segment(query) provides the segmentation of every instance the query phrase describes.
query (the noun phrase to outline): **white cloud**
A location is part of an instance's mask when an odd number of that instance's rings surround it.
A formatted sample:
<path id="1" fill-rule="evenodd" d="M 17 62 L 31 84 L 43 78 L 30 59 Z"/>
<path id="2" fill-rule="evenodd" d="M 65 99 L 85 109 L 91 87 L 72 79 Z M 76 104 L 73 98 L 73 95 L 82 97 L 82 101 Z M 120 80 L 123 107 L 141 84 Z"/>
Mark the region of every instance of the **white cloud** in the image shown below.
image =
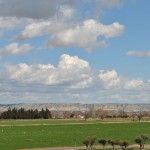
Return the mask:
<path id="1" fill-rule="evenodd" d="M 131 51 L 127 52 L 128 57 L 129 56 L 138 57 L 150 57 L 150 51 Z"/>
<path id="2" fill-rule="evenodd" d="M 26 26 L 24 30 L 16 37 L 16 39 L 21 40 L 28 39 L 49 34 L 50 38 L 51 39 L 47 42 L 47 46 L 52 47 L 75 47 L 84 48 L 88 50 L 90 49 L 90 50 L 96 47 L 102 46 L 104 47 L 107 45 L 104 40 L 99 42 L 98 38 L 101 37 L 105 39 L 111 38 L 121 35 L 124 30 L 124 26 L 116 22 L 113 23 L 109 25 L 105 25 L 93 19 L 89 19 L 77 24 L 67 23 L 63 21 L 57 22 L 59 21 L 52 20 L 48 21 L 44 21 L 32 23 Z"/>
<path id="3" fill-rule="evenodd" d="M 38 102 L 43 102 L 40 100 L 44 99 L 48 102 L 53 102 L 57 100 L 60 102 L 70 101 L 77 102 L 75 101 L 81 102 L 104 102 L 149 102 L 150 96 L 150 80 L 144 81 L 141 79 L 130 79 L 119 74 L 114 69 L 108 70 L 93 71 L 88 62 L 77 57 L 64 54 L 61 56 L 57 66 L 50 64 L 40 64 L 30 65 L 25 63 L 13 64 L 7 64 L 0 69 L 0 93 L 1 99 L 11 99 L 16 100 L 13 102 L 18 102 L 18 99 Z M 8 40 L 13 34 L 16 38 L 12 40 L 28 40 L 32 43 L 31 39 L 37 37 L 47 35 L 44 38 L 50 37 L 46 44 L 50 47 L 74 47 L 83 48 L 90 51 L 97 47 L 103 47 L 107 46 L 107 40 L 121 35 L 123 33 L 125 26 L 117 22 L 113 22 L 107 25 L 99 21 L 100 16 L 105 9 L 122 6 L 123 0 L 70 0 L 36 0 L 36 3 L 31 0 L 0 0 L 0 37 L 3 36 L 4 42 L 11 43 Z M 27 44 L 20 44 L 13 41 L 13 43 L 8 45 L 3 48 L 0 48 L 0 56 L 2 57 L 8 55 L 18 55 L 26 53 L 32 49 L 31 45 Z M 150 57 L 150 51 L 130 51 L 126 55 L 140 57 Z M 13 29 L 13 32 L 4 32 Z M 2 59 L 3 62 L 8 60 Z M 84 12 L 82 10 L 86 8 Z"/>
<path id="4" fill-rule="evenodd" d="M 114 70 L 100 70 L 99 73 L 94 72 L 87 61 L 81 59 L 76 56 L 72 56 L 64 54 L 60 57 L 60 59 L 58 65 L 56 67 L 51 64 L 46 64 L 28 65 L 23 63 L 17 64 L 9 64 L 5 65 L 6 70 L 5 74 L 6 72 L 8 79 L 15 80 L 21 83 L 30 84 L 37 84 L 53 86 L 60 86 L 74 89 L 79 88 L 85 89 L 84 88 L 97 85 L 101 89 L 112 90 L 110 89 L 123 90 L 127 90 L 146 89 L 146 87 L 150 89 L 148 80 L 145 84 L 143 80 L 139 79 L 128 79 L 117 74 L 118 73 Z"/>
<path id="5" fill-rule="evenodd" d="M 41 98 L 45 100 L 44 102 L 80 102 L 89 103 L 119 102 L 117 103 L 126 102 L 131 103 L 138 102 L 149 102 L 150 94 L 150 81 L 144 81 L 141 79 L 129 79 L 123 76 L 118 74 L 116 70 L 104 70 L 96 71 L 91 68 L 88 62 L 75 56 L 71 56 L 66 54 L 62 54 L 60 58 L 59 62 L 57 66 L 50 64 L 45 64 L 29 65 L 24 63 L 14 64 L 6 64 L 4 67 L 5 71 L 0 70 L 0 94 L 2 99 L 12 99 L 17 101 L 18 97 L 23 101 L 29 102 L 29 100 L 38 102 L 42 102 Z"/>
<path id="6" fill-rule="evenodd" d="M 24 18 L 19 19 L 16 17 L 0 17 L 0 29 L 2 30 L 6 30 L 18 28 L 22 27 L 29 23 L 33 22 L 33 20 L 32 19 Z"/>
<path id="7" fill-rule="evenodd" d="M 36 37 L 41 36 L 45 34 L 49 34 L 49 30 L 52 30 L 50 29 L 51 25 L 51 22 L 42 22 L 38 23 L 34 22 L 36 23 L 32 23 L 26 26 L 24 30 L 17 36 L 16 35 L 16 39 L 21 40 L 30 39 Z"/>
<path id="8" fill-rule="evenodd" d="M 17 18 L 13 17 L 4 17 L 6 18 L 0 17 L 0 29 L 9 29 L 16 28 L 17 25 L 21 23 L 20 22 Z"/>
<path id="9" fill-rule="evenodd" d="M 69 24 L 69 25 L 62 21 L 50 20 L 46 20 L 48 21 L 37 21 L 27 25 L 21 33 L 17 36 L 16 37 L 17 40 L 21 40 L 30 39 L 36 37 L 45 35 L 53 33 L 58 32 L 67 28 L 72 24 Z"/>
<path id="10" fill-rule="evenodd" d="M 115 70 L 107 71 L 101 70 L 99 74 L 99 78 L 103 80 L 103 81 L 107 81 L 118 78 L 117 72 Z"/>
<path id="11" fill-rule="evenodd" d="M 60 12 L 60 16 L 64 19 L 68 19 L 66 20 L 71 19 L 76 15 L 74 14 L 78 13 L 75 11 L 77 10 L 67 5 L 63 5 L 59 7 L 61 8 L 59 10 Z"/>
<path id="12" fill-rule="evenodd" d="M 136 79 L 138 80 L 130 80 L 125 83 L 125 88 L 128 89 L 135 89 L 142 88 L 144 86 L 144 82 L 140 79 Z"/>
<path id="13" fill-rule="evenodd" d="M 76 57 L 70 56 L 65 54 L 61 56 L 60 61 L 58 67 L 54 67 L 54 66 L 50 64 L 44 65 L 45 64 L 31 65 L 24 64 L 12 65 L 8 64 L 5 66 L 7 71 L 6 71 L 8 76 L 11 80 L 15 80 L 24 83 L 32 84 L 35 83 L 47 85 L 60 85 L 69 87 L 74 88 L 83 88 L 88 87 L 92 80 L 90 69 L 88 62 L 85 61 Z"/>
<path id="14" fill-rule="evenodd" d="M 97 20 L 89 19 L 91 20 L 87 20 L 80 24 L 79 24 L 72 28 L 65 29 L 59 32 L 57 32 L 53 34 L 52 35 L 49 42 L 48 43 L 49 46 L 56 47 L 78 47 L 88 49 L 86 50 L 91 49 L 95 47 L 103 46 L 103 47 L 107 45 L 105 42 L 106 41 L 98 41 L 98 37 L 108 38 L 112 38 L 118 36 L 123 32 L 124 28 L 124 26 L 118 23 L 114 23 L 110 25 L 105 25 L 96 21 Z"/>
<path id="15" fill-rule="evenodd" d="M 31 50 L 32 49 L 31 45 L 27 44 L 20 45 L 17 43 L 13 43 L 9 45 L 8 45 L 5 47 L 1 49 L 0 50 L 0 57 L 2 57 L 6 55 L 17 55 L 24 54 Z"/>
<path id="16" fill-rule="evenodd" d="M 118 76 L 116 71 L 114 70 L 107 71 L 101 70 L 99 73 L 99 77 L 101 81 L 102 79 L 104 86 L 104 87 L 109 89 L 110 88 L 114 88 L 119 86 L 120 82 L 121 82 L 119 77 Z"/>

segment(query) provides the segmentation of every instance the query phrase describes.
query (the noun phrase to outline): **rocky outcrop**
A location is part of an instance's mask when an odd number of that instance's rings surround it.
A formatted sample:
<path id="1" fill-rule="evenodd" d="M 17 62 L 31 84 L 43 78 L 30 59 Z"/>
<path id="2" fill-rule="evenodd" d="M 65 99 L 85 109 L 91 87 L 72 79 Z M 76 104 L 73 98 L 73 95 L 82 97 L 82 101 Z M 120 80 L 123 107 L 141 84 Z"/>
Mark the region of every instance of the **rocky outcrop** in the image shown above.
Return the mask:
<path id="1" fill-rule="evenodd" d="M 71 103 L 53 103 L 40 103 L 42 104 L 37 103 L 35 104 L 20 104 L 4 105 L 0 105 L 0 112 L 6 111 L 10 106 L 10 108 L 14 108 L 14 107 L 18 109 L 21 108 L 21 107 L 27 109 L 25 110 L 32 109 L 36 109 L 41 110 L 42 108 L 44 109 L 48 108 L 51 111 L 80 111 L 84 112 L 92 109 L 96 110 L 102 108 L 100 109 L 111 111 L 117 111 L 122 110 L 126 112 L 141 112 L 146 111 L 150 112 L 150 104 L 108 104 L 89 104 Z"/>

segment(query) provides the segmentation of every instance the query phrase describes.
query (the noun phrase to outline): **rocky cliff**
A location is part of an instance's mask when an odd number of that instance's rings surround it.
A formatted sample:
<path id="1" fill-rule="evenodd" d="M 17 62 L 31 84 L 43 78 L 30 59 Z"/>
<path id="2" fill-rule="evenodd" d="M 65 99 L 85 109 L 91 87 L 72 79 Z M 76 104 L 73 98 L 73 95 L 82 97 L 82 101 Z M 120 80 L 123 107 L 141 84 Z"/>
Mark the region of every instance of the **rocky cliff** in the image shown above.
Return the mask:
<path id="1" fill-rule="evenodd" d="M 41 110 L 43 107 L 43 109 L 47 108 L 51 111 L 83 111 L 81 112 L 87 111 L 91 109 L 92 109 L 96 110 L 100 108 L 104 110 L 115 111 L 123 110 L 127 112 L 148 111 L 150 112 L 150 104 L 82 104 L 78 103 L 72 104 L 71 103 L 69 104 L 61 103 L 63 104 L 57 103 L 45 103 L 41 104 L 20 104 L 4 105 L 0 105 L 0 112 L 6 111 L 10 106 L 10 108 L 14 108 L 14 107 L 18 109 L 21 108 L 21 107 L 27 109 L 25 110 L 32 109 L 36 109 Z"/>

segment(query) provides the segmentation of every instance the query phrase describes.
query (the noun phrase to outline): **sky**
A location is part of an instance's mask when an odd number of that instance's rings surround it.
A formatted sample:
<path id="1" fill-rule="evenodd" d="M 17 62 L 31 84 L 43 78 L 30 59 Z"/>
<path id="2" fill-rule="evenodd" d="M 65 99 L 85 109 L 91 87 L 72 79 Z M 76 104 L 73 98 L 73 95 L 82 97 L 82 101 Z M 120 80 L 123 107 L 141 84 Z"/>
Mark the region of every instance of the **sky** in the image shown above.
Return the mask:
<path id="1" fill-rule="evenodd" d="M 150 47 L 149 43 L 150 35 L 150 8 L 150 0 L 60 0 L 0 0 L 0 104 L 25 103 L 150 103 Z"/>

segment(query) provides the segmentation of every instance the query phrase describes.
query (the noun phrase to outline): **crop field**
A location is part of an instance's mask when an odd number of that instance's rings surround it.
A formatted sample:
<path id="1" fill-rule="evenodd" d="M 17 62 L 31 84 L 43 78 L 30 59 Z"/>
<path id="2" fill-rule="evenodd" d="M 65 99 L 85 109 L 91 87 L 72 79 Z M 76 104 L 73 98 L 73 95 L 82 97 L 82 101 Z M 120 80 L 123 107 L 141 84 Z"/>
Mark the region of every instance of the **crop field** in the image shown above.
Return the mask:
<path id="1" fill-rule="evenodd" d="M 99 139 L 101 138 L 119 140 L 128 140 L 130 144 L 134 144 L 134 140 L 137 136 L 141 134 L 145 134 L 150 135 L 150 123 L 148 122 L 132 122 L 128 120 L 129 121 L 123 122 L 117 122 L 119 123 L 106 121 L 102 122 L 103 121 L 87 121 L 81 120 L 83 121 L 71 120 L 29 120 L 23 121 L 19 120 L 15 121 L 13 120 L 11 121 L 0 121 L 0 150 L 13 150 L 29 148 L 52 147 L 75 146 L 82 146 L 82 140 L 88 136 L 96 136 L 98 140 Z M 95 144 L 98 145 L 98 143 Z"/>

